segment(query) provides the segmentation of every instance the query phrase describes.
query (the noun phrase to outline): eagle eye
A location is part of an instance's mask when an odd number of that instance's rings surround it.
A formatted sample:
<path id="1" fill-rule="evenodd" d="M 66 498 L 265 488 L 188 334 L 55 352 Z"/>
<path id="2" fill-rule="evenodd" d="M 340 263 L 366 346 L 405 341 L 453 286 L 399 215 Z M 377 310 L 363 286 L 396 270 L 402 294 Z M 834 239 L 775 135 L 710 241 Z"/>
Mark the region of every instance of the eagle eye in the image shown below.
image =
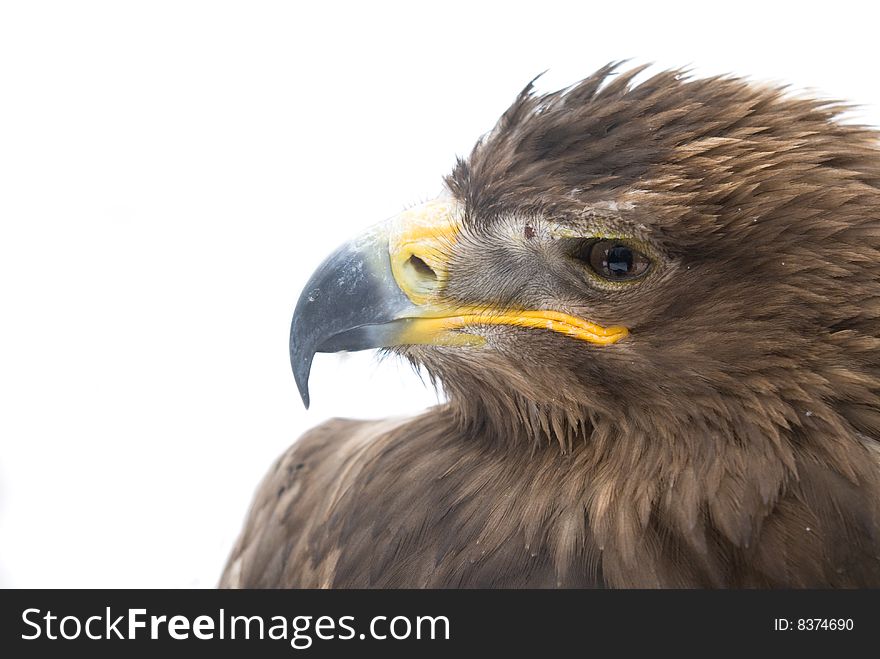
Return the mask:
<path id="1" fill-rule="evenodd" d="M 629 281 L 643 276 L 648 270 L 651 262 L 646 256 L 637 249 L 620 240 L 614 239 L 600 239 L 581 243 L 575 251 L 574 256 L 585 263 L 598 275 L 604 279 L 614 282 Z"/>

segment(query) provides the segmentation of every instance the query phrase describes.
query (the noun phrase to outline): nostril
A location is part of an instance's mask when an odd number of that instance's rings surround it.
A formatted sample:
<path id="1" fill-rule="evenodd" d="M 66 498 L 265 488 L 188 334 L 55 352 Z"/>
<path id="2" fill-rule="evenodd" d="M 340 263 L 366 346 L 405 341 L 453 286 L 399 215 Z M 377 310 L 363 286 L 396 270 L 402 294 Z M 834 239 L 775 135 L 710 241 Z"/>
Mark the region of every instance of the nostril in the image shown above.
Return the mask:
<path id="1" fill-rule="evenodd" d="M 420 250 L 416 247 L 407 245 L 405 249 L 401 249 L 395 254 L 391 253 L 391 263 L 393 275 L 397 284 L 407 297 L 416 304 L 426 304 L 430 298 L 437 294 L 445 279 L 445 272 L 442 262 L 438 256 L 439 267 L 436 269 L 429 264 L 434 258 L 433 254 L 424 255 L 427 250 Z"/>
<path id="2" fill-rule="evenodd" d="M 414 254 L 409 257 L 408 262 L 413 271 L 421 278 L 427 280 L 436 281 L 437 276 L 433 269 L 422 259 Z"/>

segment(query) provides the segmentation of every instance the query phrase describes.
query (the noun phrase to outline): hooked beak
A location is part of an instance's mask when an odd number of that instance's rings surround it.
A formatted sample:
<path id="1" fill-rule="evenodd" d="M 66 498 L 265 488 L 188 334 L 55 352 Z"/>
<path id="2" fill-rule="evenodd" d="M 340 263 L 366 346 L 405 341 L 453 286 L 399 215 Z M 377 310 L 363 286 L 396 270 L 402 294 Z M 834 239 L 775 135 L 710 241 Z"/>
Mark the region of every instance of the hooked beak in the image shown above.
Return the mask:
<path id="1" fill-rule="evenodd" d="M 625 327 L 605 327 L 564 313 L 545 310 L 505 310 L 463 305 L 443 300 L 442 294 L 448 275 L 448 265 L 460 228 L 460 213 L 456 202 L 446 199 L 439 199 L 407 211 L 339 248 L 322 263 L 307 283 L 297 303 L 292 321 L 289 346 L 292 370 L 304 405 L 309 406 L 308 381 L 314 354 L 318 352 L 334 352 L 419 344 L 465 346 L 485 343 L 482 337 L 468 332 L 467 328 L 478 325 L 510 325 L 550 330 L 597 344 L 611 344 L 627 335 Z"/>
<path id="2" fill-rule="evenodd" d="M 354 351 L 416 342 L 418 338 L 414 322 L 429 311 L 424 304 L 445 279 L 445 251 L 454 242 L 455 224 L 454 204 L 443 201 L 436 201 L 408 211 L 341 246 L 321 264 L 304 288 L 295 309 L 290 332 L 290 359 L 296 383 L 305 406 L 309 406 L 308 379 L 315 352 Z M 443 335 L 441 331 L 434 342 L 467 343 L 466 335 Z"/>

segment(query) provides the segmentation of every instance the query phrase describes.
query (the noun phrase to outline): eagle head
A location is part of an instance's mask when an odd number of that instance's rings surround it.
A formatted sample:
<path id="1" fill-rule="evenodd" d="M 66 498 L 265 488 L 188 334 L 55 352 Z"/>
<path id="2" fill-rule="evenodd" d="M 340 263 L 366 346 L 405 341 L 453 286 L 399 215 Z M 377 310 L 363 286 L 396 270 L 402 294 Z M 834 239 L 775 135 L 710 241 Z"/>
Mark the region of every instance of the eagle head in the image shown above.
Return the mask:
<path id="1" fill-rule="evenodd" d="M 462 423 L 491 428 L 503 438 L 526 435 L 559 441 L 565 447 L 601 425 L 649 445 L 677 441 L 682 427 L 699 427 L 699 437 L 733 432 L 745 442 L 811 426 L 840 436 L 846 423 L 871 434 L 880 427 L 877 411 L 880 295 L 880 164 L 874 131 L 836 121 L 844 105 L 788 96 L 783 90 L 728 77 L 693 79 L 678 71 L 662 72 L 636 85 L 632 80 L 642 69 L 618 73 L 611 64 L 566 90 L 538 96 L 529 83 L 494 128 L 447 177 L 444 196 L 405 212 L 341 248 L 320 267 L 303 291 L 293 319 L 290 348 L 293 370 L 306 405 L 309 368 L 314 352 L 387 347 L 423 367 L 443 386 Z"/>

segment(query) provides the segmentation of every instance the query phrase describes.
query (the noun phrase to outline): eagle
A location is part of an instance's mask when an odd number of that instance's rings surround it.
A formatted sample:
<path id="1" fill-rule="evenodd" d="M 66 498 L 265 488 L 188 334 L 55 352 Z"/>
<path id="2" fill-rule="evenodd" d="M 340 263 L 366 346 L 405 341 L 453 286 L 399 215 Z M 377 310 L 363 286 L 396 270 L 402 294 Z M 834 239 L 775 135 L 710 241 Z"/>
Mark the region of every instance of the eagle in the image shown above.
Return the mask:
<path id="1" fill-rule="evenodd" d="M 378 348 L 411 362 L 444 392 L 445 401 L 414 417 L 377 420 L 333 419 L 307 432 L 284 453 L 264 478 L 220 580 L 221 587 L 272 588 L 844 588 L 880 586 L 880 147 L 877 130 L 852 122 L 845 103 L 808 97 L 732 75 L 699 77 L 684 69 L 652 73 L 613 62 L 566 89 L 542 94 L 530 82 L 466 158 L 458 158 L 439 196 L 368 230 L 330 255 L 308 281 L 296 306 L 290 333 L 290 363 L 305 406 L 313 354 Z"/>

